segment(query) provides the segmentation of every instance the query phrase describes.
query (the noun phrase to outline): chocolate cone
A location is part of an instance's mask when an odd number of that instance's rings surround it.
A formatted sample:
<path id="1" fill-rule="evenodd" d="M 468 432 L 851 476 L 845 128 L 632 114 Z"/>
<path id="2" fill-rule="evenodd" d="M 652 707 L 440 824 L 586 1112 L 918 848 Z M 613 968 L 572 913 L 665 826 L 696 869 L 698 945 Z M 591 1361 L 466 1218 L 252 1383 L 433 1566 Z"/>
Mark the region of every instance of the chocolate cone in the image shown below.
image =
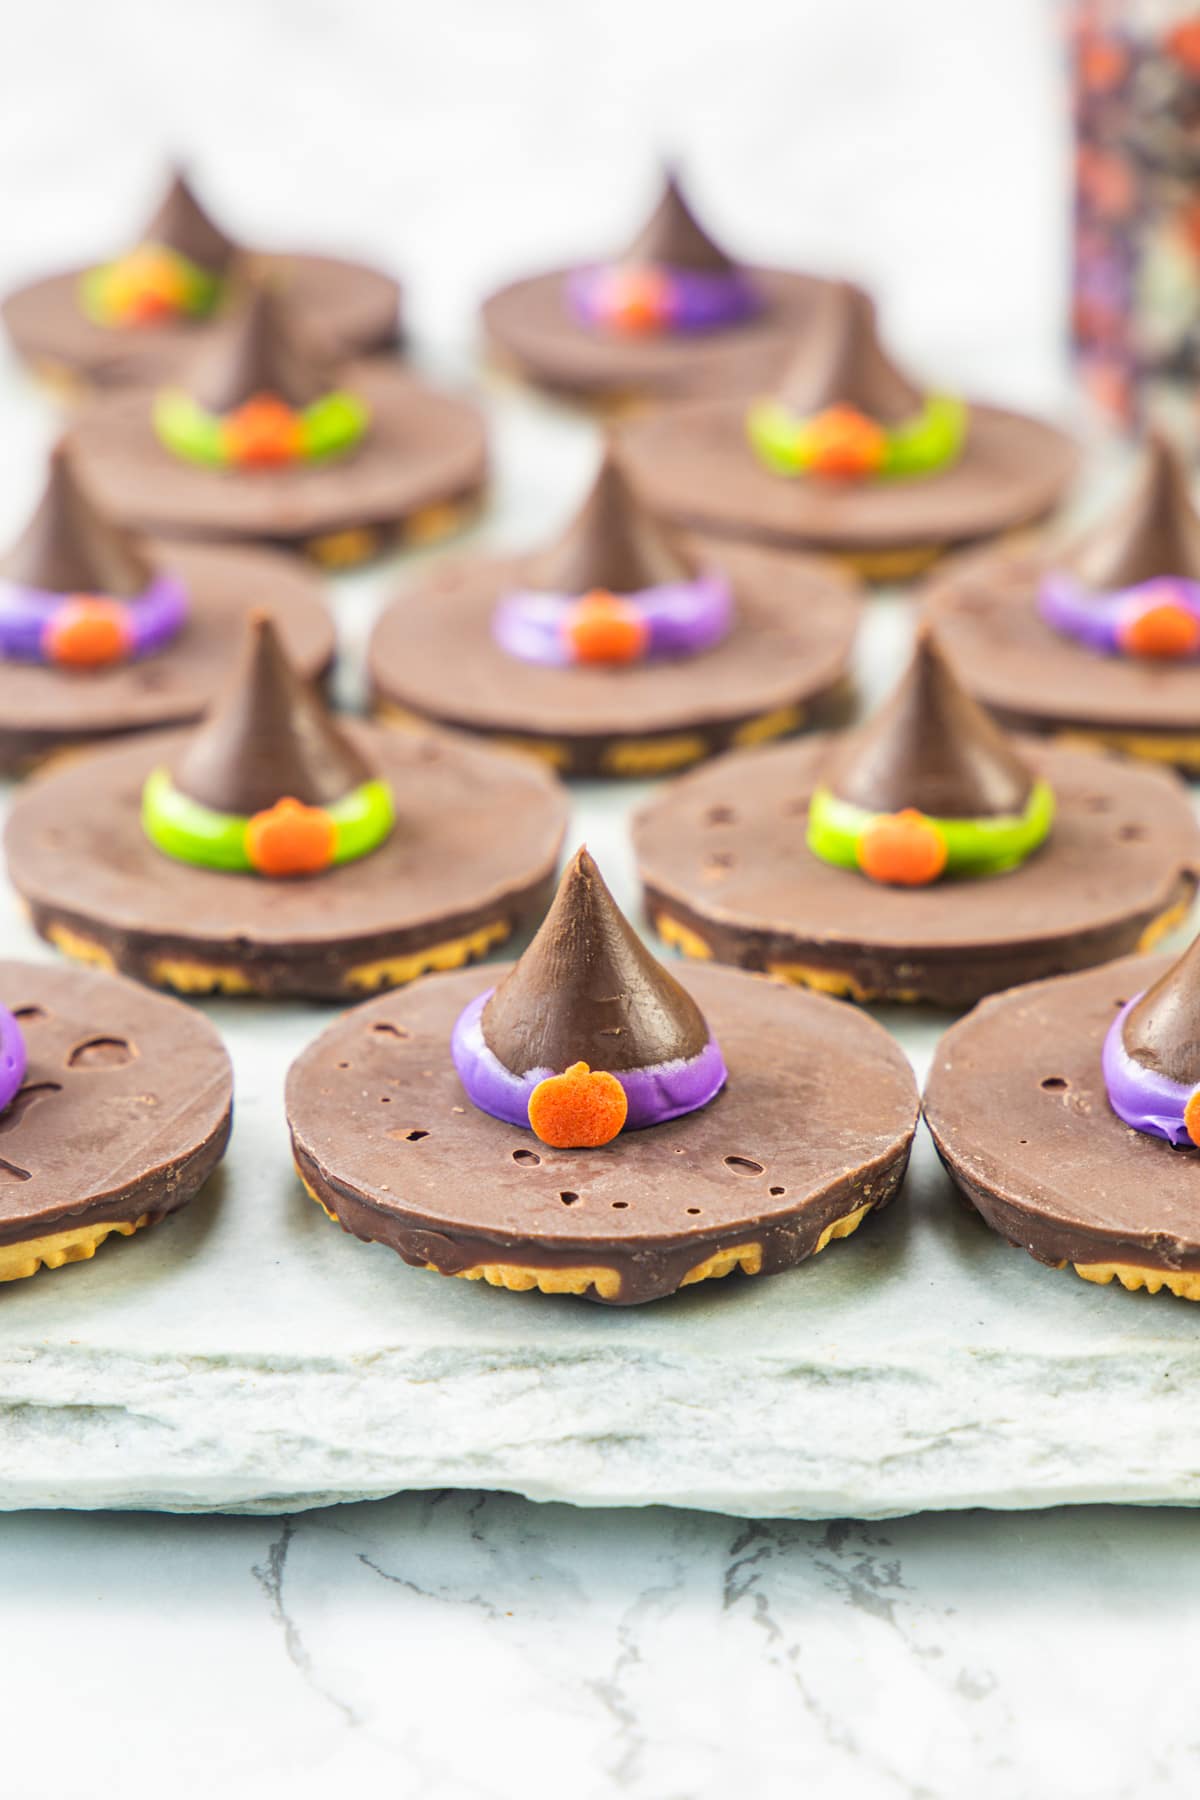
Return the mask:
<path id="1" fill-rule="evenodd" d="M 581 1060 L 594 1069 L 618 1073 L 696 1056 L 708 1041 L 708 1027 L 694 1001 L 647 949 L 618 908 L 588 851 L 580 849 L 562 877 L 556 896 L 532 943 L 489 1000 L 481 1018 L 484 1040 L 503 1066 L 518 1076 L 543 1067 L 559 1073 Z"/>
<path id="2" fill-rule="evenodd" d="M 616 261 L 633 265 L 665 265 L 691 271 L 718 274 L 731 272 L 735 265 L 726 253 L 707 233 L 696 219 L 682 191 L 674 171 L 668 168 L 662 195 L 653 213 L 639 234 Z"/>
<path id="3" fill-rule="evenodd" d="M 153 568 L 130 533 L 98 512 L 77 481 L 62 445 L 51 453 L 46 484 L 34 514 L 17 540 L 0 560 L 0 579 L 56 593 L 129 598 L 143 592 L 152 579 Z"/>
<path id="4" fill-rule="evenodd" d="M 225 414 L 257 395 L 272 395 L 299 409 L 333 388 L 336 381 L 319 356 L 299 338 L 283 304 L 269 286 L 248 283 L 243 301 L 208 334 L 208 340 L 189 369 L 185 384 L 192 398 L 212 413 Z"/>
<path id="5" fill-rule="evenodd" d="M 1065 563 L 1087 585 L 1099 591 L 1117 590 L 1156 578 L 1172 576 L 1200 580 L 1200 518 L 1192 503 L 1186 466 L 1171 442 L 1159 432 L 1149 436 L 1134 485 L 1124 502 L 1066 551 Z"/>
<path id="6" fill-rule="evenodd" d="M 212 274 L 224 274 L 235 255 L 237 247 L 212 219 L 198 201 L 182 170 L 176 169 L 161 203 L 142 232 L 142 243 L 163 245 L 184 256 L 200 268 Z"/>
<path id="7" fill-rule="evenodd" d="M 1126 1016 L 1122 1037 L 1129 1055 L 1141 1065 L 1174 1080 L 1189 1084 L 1200 1082 L 1200 936 L 1147 992 Z"/>
<path id="8" fill-rule="evenodd" d="M 882 425 L 892 425 L 912 417 L 924 405 L 924 393 L 889 359 L 878 338 L 874 303 L 867 294 L 847 283 L 835 283 L 820 292 L 814 301 L 812 314 L 793 357 L 786 368 L 773 396 L 791 412 L 803 418 L 834 406 L 850 406 Z"/>
<path id="9" fill-rule="evenodd" d="M 863 727 L 852 732 L 835 753 L 824 780 L 836 796 L 871 812 L 895 812 L 912 808 L 938 819 L 973 819 L 1021 813 L 1029 797 L 1034 777 L 996 725 L 957 681 L 928 628 L 919 631 L 912 662 L 888 701 Z"/>
<path id="10" fill-rule="evenodd" d="M 318 693 L 299 678 L 286 658 L 270 615 L 256 612 L 252 618 L 246 649 L 229 691 L 189 739 L 172 772 L 174 783 L 183 793 L 217 811 L 248 817 L 288 797 L 313 806 L 328 805 L 342 798 L 374 773 L 357 749 L 343 736 Z"/>
<path id="11" fill-rule="evenodd" d="M 612 455 L 607 452 L 587 498 L 559 540 L 535 561 L 531 578 L 536 588 L 575 596 L 597 590 L 624 595 L 661 584 L 691 580 L 692 571 L 666 529 L 644 509 Z"/>

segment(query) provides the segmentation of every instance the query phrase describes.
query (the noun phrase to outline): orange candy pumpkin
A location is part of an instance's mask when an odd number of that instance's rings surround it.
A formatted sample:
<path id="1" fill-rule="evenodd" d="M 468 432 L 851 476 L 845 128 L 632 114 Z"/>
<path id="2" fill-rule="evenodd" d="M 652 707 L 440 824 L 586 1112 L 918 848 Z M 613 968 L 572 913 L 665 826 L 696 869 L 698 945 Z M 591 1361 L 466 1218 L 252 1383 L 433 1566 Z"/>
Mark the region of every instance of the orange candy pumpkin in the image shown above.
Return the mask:
<path id="1" fill-rule="evenodd" d="M 329 814 L 320 808 L 307 806 L 293 798 L 283 798 L 269 809 L 255 815 L 249 820 L 246 831 L 246 851 L 253 868 L 259 873 L 273 878 L 319 873 L 332 863 L 336 841 L 336 826 Z"/>
<path id="2" fill-rule="evenodd" d="M 43 643 L 44 653 L 49 661 L 64 667 L 85 668 L 103 667 L 123 660 L 130 650 L 130 635 L 123 609 L 114 602 L 101 598 L 81 596 L 69 600 L 56 612 L 46 628 Z"/>
<path id="3" fill-rule="evenodd" d="M 637 661 L 644 655 L 649 633 L 647 623 L 633 606 L 620 598 L 606 592 L 596 591 L 580 599 L 568 615 L 565 631 L 576 661 L 583 663 L 606 663 L 625 664 Z"/>
<path id="4" fill-rule="evenodd" d="M 231 461 L 246 466 L 279 466 L 298 459 L 302 449 L 302 422 L 286 403 L 271 394 L 260 394 L 251 398 L 223 421 L 222 438 L 225 451 Z"/>
<path id="5" fill-rule="evenodd" d="M 875 472 L 882 464 L 887 448 L 886 434 L 879 425 L 851 406 L 832 406 L 810 421 L 804 433 L 812 470 L 821 474 L 838 477 L 856 477 Z"/>
<path id="6" fill-rule="evenodd" d="M 548 1077 L 537 1084 L 528 1101 L 529 1123 L 536 1136 L 552 1148 L 592 1148 L 608 1143 L 619 1134 L 627 1118 L 628 1102 L 623 1087 L 612 1073 L 591 1070 L 586 1062 L 578 1062 L 561 1074 Z"/>
<path id="7" fill-rule="evenodd" d="M 650 267 L 614 271 L 609 280 L 608 309 L 610 320 L 618 329 L 631 335 L 647 333 L 660 329 L 666 317 L 669 284 L 660 273 Z"/>
<path id="8" fill-rule="evenodd" d="M 1185 1127 L 1191 1140 L 1195 1144 L 1200 1145 L 1200 1089 L 1196 1089 L 1189 1097 L 1185 1105 L 1183 1118 Z"/>
<path id="9" fill-rule="evenodd" d="M 928 819 L 916 809 L 906 809 L 896 814 L 882 816 L 863 829 L 858 841 L 857 856 L 861 871 L 874 881 L 890 885 L 913 886 L 929 885 L 940 877 L 946 865 L 947 849 L 942 836 Z"/>
<path id="10" fill-rule="evenodd" d="M 1120 643 L 1127 653 L 1140 657 L 1169 660 L 1192 654 L 1200 643 L 1200 623 L 1187 609 L 1168 601 L 1151 606 L 1127 621 L 1120 630 Z"/>

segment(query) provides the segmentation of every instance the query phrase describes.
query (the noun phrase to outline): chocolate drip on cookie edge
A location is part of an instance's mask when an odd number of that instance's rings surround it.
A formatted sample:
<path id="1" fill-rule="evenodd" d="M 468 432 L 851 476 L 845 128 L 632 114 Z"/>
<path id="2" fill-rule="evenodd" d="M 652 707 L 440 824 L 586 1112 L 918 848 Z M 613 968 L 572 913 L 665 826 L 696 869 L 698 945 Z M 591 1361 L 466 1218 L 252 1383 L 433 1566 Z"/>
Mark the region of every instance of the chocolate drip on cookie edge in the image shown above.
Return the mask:
<path id="1" fill-rule="evenodd" d="M 161 202 L 143 230 L 142 243 L 165 246 L 183 256 L 200 268 L 212 274 L 223 274 L 235 256 L 237 247 L 200 204 L 182 169 L 177 168 Z"/>
<path id="2" fill-rule="evenodd" d="M 1125 1049 L 1135 1062 L 1154 1072 L 1188 1085 L 1200 1082 L 1200 936 L 1131 1009 L 1125 1020 L 1122 1035 Z"/>
<path id="3" fill-rule="evenodd" d="M 129 598 L 143 592 L 152 578 L 151 565 L 130 533 L 100 513 L 85 493 L 72 470 L 65 450 L 60 444 L 51 454 L 46 484 L 35 511 L 22 533 L 0 559 L 0 579 L 22 586 L 61 594 Z"/>
<path id="4" fill-rule="evenodd" d="M 878 423 L 891 426 L 921 411 L 924 394 L 889 358 L 878 337 L 874 303 L 867 294 L 847 283 L 831 283 L 814 298 L 812 315 L 772 397 L 791 413 L 805 418 L 834 406 L 851 406 Z"/>
<path id="5" fill-rule="evenodd" d="M 692 572 L 667 531 L 644 509 L 610 451 L 608 452 L 585 501 L 557 543 L 535 560 L 532 578 L 538 589 L 578 596 L 595 590 L 624 595 L 659 585 L 692 580 Z"/>
<path id="6" fill-rule="evenodd" d="M 736 265 L 699 223 L 683 193 L 676 173 L 669 166 L 665 173 L 663 193 L 653 213 L 630 245 L 616 260 L 625 265 L 659 265 L 697 272 L 716 274 L 732 273 Z"/>
<path id="7" fill-rule="evenodd" d="M 594 1068 L 618 1074 L 697 1056 L 709 1040 L 708 1026 L 694 1000 L 647 949 L 619 909 L 586 848 L 579 850 L 562 877 L 555 899 L 529 948 L 493 993 L 481 1016 L 484 1041 L 502 1065 L 517 1076 L 542 1067 L 562 1071 L 581 1059 Z"/>
<path id="8" fill-rule="evenodd" d="M 1033 775 L 994 723 L 956 680 L 931 631 L 925 626 L 918 633 L 912 662 L 895 691 L 874 717 L 851 735 L 835 754 L 825 782 L 836 797 L 872 812 L 895 812 L 910 808 L 939 819 L 974 819 L 1020 814 L 1033 788 Z"/>
<path id="9" fill-rule="evenodd" d="M 269 614 L 253 614 L 247 647 L 229 693 L 191 737 L 171 772 L 179 791 L 215 811 L 246 817 L 271 808 L 284 797 L 312 806 L 326 806 L 344 797 L 375 774 L 360 753 L 341 733 L 317 692 L 302 681 L 287 659 Z"/>
<path id="10" fill-rule="evenodd" d="M 299 340 L 283 302 L 268 285 L 250 284 L 240 304 L 211 332 L 207 343 L 190 368 L 183 384 L 193 400 L 214 414 L 223 414 L 260 395 L 273 395 L 298 410 L 332 389 L 335 381 L 317 354 Z"/>
<path id="11" fill-rule="evenodd" d="M 1064 562 L 1087 586 L 1102 592 L 1131 587 L 1152 579 L 1174 576 L 1200 581 L 1200 517 L 1192 502 L 1188 469 L 1178 451 L 1164 435 L 1156 431 L 1148 438 L 1138 473 L 1125 501 L 1067 550 Z"/>

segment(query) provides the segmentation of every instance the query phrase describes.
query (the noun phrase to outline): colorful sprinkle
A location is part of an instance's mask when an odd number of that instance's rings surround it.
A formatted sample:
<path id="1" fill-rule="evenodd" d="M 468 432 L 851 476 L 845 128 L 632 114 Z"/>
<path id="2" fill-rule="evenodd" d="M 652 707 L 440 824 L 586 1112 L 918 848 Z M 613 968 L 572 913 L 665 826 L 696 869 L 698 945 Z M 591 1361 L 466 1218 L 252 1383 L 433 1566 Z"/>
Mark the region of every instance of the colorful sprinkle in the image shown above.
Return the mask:
<path id="1" fill-rule="evenodd" d="M 538 1138 L 553 1148 L 592 1148 L 608 1143 L 619 1134 L 627 1119 L 628 1103 L 622 1084 L 611 1073 L 591 1070 L 586 1062 L 578 1062 L 563 1073 L 545 1078 L 536 1085 L 528 1100 L 528 1115 L 530 1127 Z"/>
<path id="2" fill-rule="evenodd" d="M 947 862 L 947 848 L 941 833 L 923 814 L 914 809 L 906 809 L 896 814 L 882 816 L 863 829 L 857 848 L 859 868 L 872 880 L 890 885 L 913 886 L 929 885 L 942 875 Z"/>
<path id="3" fill-rule="evenodd" d="M 319 873 L 331 865 L 336 845 L 336 824 L 327 812 L 320 808 L 306 806 L 293 798 L 283 798 L 268 810 L 252 816 L 246 827 L 246 851 L 252 867 L 259 873 L 272 878 Z"/>

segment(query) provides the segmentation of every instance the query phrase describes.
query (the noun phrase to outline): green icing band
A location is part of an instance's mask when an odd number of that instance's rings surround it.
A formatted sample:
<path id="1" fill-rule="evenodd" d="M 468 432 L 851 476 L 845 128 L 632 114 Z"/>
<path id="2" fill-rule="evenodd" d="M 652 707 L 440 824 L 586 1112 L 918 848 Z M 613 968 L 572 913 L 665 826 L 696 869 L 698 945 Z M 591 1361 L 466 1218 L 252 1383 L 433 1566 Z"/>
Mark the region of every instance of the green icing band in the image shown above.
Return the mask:
<path id="1" fill-rule="evenodd" d="M 235 872 L 255 872 L 247 847 L 249 818 L 211 810 L 175 788 L 167 769 L 159 767 L 148 778 L 143 789 L 142 820 L 147 837 L 166 855 L 194 865 Z M 385 781 L 375 779 L 365 782 L 338 801 L 321 809 L 335 825 L 333 866 L 364 857 L 386 840 L 395 822 L 391 789 Z"/>
<path id="2" fill-rule="evenodd" d="M 1047 838 L 1056 812 L 1053 791 L 1043 779 L 1036 780 L 1023 813 L 971 820 L 926 818 L 944 842 L 948 854 L 942 877 L 982 877 L 1000 873 L 1020 865 Z M 814 793 L 810 805 L 807 834 L 808 847 L 821 861 L 854 871 L 859 868 L 858 844 L 864 830 L 888 814 L 874 813 L 837 798 L 827 787 L 821 787 Z"/>
<path id="3" fill-rule="evenodd" d="M 132 257 L 147 253 L 159 259 L 170 272 L 175 289 L 167 316 L 176 313 L 188 317 L 204 317 L 213 311 L 223 287 L 221 277 L 199 266 L 180 253 L 160 245 L 144 245 Z M 88 269 L 80 279 L 80 300 L 83 312 L 95 322 L 104 325 L 140 322 L 136 316 L 126 317 L 120 303 L 120 283 L 127 273 L 130 256 Z"/>
<path id="4" fill-rule="evenodd" d="M 181 390 L 166 390 L 155 399 L 154 426 L 162 444 L 180 458 L 215 467 L 235 465 L 239 460 L 230 453 L 225 432 L 225 418 L 207 411 Z M 344 453 L 360 441 L 370 420 L 367 406 L 350 392 L 335 391 L 323 396 L 297 415 L 298 445 L 294 461 L 319 461 Z"/>
<path id="5" fill-rule="evenodd" d="M 963 402 L 948 395 L 929 396 L 921 412 L 898 426 L 880 428 L 884 442 L 880 463 L 863 472 L 873 478 L 903 478 L 933 472 L 955 462 L 961 453 L 967 429 L 967 410 Z M 791 475 L 808 473 L 816 466 L 808 430 L 815 421 L 796 417 L 776 401 L 766 400 L 753 404 L 747 416 L 747 429 L 751 445 L 761 460 L 776 473 Z"/>

